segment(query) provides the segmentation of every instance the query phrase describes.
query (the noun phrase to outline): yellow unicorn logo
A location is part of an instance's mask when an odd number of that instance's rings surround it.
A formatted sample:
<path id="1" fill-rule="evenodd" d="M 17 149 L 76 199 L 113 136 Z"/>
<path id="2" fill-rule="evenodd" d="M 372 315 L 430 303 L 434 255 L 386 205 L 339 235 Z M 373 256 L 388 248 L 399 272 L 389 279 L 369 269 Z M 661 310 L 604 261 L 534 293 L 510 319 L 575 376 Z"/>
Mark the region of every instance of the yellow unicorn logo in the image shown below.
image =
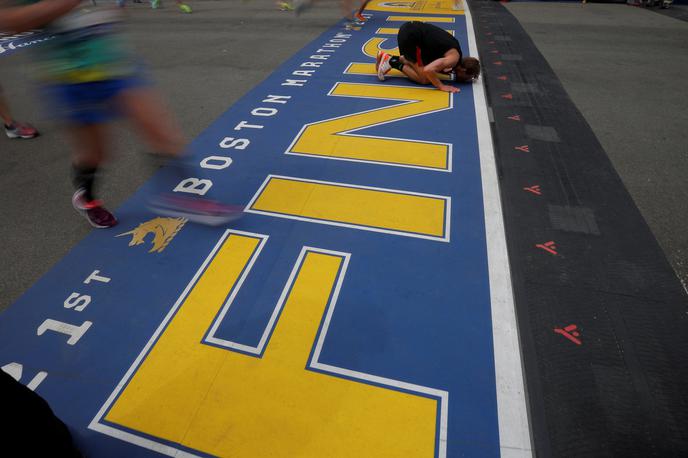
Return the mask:
<path id="1" fill-rule="evenodd" d="M 155 234 L 152 241 L 153 247 L 147 252 L 162 252 L 181 229 L 188 220 L 184 218 L 177 218 L 157 217 L 153 219 L 140 224 L 132 230 L 115 236 L 118 237 L 132 235 L 132 239 L 128 245 L 133 246 L 143 244 L 146 236 L 150 233 Z"/>

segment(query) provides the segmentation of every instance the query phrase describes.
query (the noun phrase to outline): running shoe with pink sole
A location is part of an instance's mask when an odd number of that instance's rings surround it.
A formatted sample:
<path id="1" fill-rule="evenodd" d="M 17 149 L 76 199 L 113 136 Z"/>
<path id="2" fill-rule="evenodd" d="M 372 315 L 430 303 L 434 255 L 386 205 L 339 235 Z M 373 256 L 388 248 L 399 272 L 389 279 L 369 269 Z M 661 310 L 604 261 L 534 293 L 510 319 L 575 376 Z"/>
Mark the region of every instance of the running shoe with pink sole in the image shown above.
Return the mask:
<path id="1" fill-rule="evenodd" d="M 243 216 L 243 207 L 225 204 L 217 201 L 199 197 L 179 195 L 168 193 L 164 193 L 151 198 L 148 202 L 148 206 L 150 210 L 159 215 L 175 217 L 182 217 L 196 223 L 213 226 L 218 226 L 229 222 L 238 219 Z"/>
<path id="2" fill-rule="evenodd" d="M 20 123 L 16 122 L 9 126 L 7 125 L 4 126 L 7 137 L 12 138 L 30 139 L 39 136 L 39 132 L 34 127 L 29 124 L 25 123 Z"/>
<path id="3" fill-rule="evenodd" d="M 73 206 L 78 212 L 84 216 L 91 225 L 96 228 L 107 228 L 115 226 L 118 222 L 114 215 L 102 206 L 102 202 L 98 200 L 87 201 L 84 196 L 86 191 L 82 187 L 73 194 L 72 201 Z"/>

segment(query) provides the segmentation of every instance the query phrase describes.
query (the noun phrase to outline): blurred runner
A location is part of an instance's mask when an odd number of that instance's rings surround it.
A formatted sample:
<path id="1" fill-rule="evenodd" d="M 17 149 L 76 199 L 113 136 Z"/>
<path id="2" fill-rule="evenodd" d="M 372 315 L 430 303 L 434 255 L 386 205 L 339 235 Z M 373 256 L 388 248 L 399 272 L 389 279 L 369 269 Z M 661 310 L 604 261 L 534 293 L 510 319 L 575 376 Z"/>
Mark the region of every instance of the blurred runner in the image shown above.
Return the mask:
<path id="1" fill-rule="evenodd" d="M 178 7 L 180 11 L 187 14 L 192 13 L 192 11 L 191 7 L 184 3 L 180 0 L 175 0 Z M 162 1 L 160 0 L 151 0 L 151 8 L 153 9 L 157 9 L 162 7 Z"/>
<path id="2" fill-rule="evenodd" d="M 65 123 L 73 144 L 73 179 L 75 190 L 72 200 L 73 205 L 95 228 L 108 228 L 117 224 L 117 219 L 95 196 L 94 185 L 100 168 L 106 157 L 108 123 L 114 118 L 121 115 L 131 120 L 156 154 L 181 159 L 185 142 L 176 123 L 164 108 L 160 98 L 141 70 L 141 66 L 124 44 L 120 28 L 121 12 L 114 6 L 95 6 L 90 1 L 68 0 L 44 0 L 33 4 L 0 10 L 0 30 L 22 31 L 45 25 L 54 38 L 37 49 L 39 73 L 47 93 L 54 102 L 53 110 Z M 178 197 L 186 191 L 176 189 L 179 193 L 172 198 L 167 195 L 158 195 L 151 203 L 153 207 L 162 206 L 161 212 L 174 213 L 194 221 L 209 224 L 219 224 L 236 218 L 241 213 L 234 207 L 228 207 L 198 196 Z M 173 186 L 187 178 L 193 176 L 193 172 L 182 159 L 170 161 L 166 176 L 172 174 Z"/>
<path id="3" fill-rule="evenodd" d="M 284 1 L 277 1 L 276 4 L 277 8 L 282 11 L 294 11 L 294 7 L 293 6 L 290 2 Z"/>
<path id="4" fill-rule="evenodd" d="M 360 8 L 355 12 L 353 8 L 353 0 L 342 0 L 340 3 L 342 11 L 342 14 L 346 21 L 346 27 L 348 28 L 361 26 L 364 24 L 366 19 L 360 14 L 363 10 L 370 0 L 364 0 Z M 316 0 L 293 0 L 292 7 L 297 16 L 313 6 Z"/>
<path id="5" fill-rule="evenodd" d="M 117 0 L 117 5 L 122 8 L 125 7 L 126 0 Z M 133 3 L 143 3 L 143 1 L 141 0 L 133 0 Z"/>
<path id="6" fill-rule="evenodd" d="M 362 23 L 366 22 L 366 18 L 362 14 L 368 4 L 371 0 L 363 0 L 360 7 L 354 15 L 354 17 L 357 21 Z"/>

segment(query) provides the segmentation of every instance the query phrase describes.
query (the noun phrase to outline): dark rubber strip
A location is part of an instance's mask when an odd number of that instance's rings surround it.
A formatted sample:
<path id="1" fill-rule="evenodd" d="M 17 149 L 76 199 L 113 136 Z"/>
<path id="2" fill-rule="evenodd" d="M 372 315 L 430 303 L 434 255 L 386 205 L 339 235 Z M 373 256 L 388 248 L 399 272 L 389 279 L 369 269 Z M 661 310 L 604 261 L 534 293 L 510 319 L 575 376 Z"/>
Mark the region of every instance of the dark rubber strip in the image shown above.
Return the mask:
<path id="1" fill-rule="evenodd" d="M 488 101 L 494 116 L 493 130 L 526 381 L 534 449 L 539 457 L 688 456 L 688 297 L 596 137 L 541 54 L 515 18 L 498 1 L 478 0 L 470 2 L 487 87 Z"/>

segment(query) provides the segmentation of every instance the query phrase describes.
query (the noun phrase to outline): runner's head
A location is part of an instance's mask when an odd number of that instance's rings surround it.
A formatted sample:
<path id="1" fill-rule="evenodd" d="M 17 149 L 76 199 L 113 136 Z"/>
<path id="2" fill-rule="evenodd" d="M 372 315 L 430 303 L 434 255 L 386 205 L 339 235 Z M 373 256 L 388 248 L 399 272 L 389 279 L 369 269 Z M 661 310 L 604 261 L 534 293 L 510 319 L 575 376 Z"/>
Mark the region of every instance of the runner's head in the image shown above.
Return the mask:
<path id="1" fill-rule="evenodd" d="M 470 82 L 478 78 L 480 74 L 480 64 L 479 60 L 473 57 L 464 57 L 457 65 L 454 70 L 456 75 L 456 80 L 459 82 Z"/>

